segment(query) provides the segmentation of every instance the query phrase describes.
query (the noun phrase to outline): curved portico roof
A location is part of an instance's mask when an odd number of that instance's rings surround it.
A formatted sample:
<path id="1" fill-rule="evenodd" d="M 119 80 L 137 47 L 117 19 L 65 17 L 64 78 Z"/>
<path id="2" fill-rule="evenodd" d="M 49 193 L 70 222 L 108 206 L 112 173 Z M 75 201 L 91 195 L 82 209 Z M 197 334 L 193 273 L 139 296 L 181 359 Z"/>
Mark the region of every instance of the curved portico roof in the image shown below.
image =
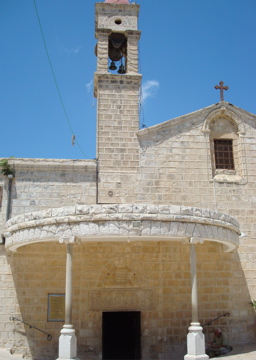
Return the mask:
<path id="1" fill-rule="evenodd" d="M 22 246 L 38 242 L 57 241 L 64 237 L 74 237 L 82 242 L 93 241 L 177 241 L 189 242 L 191 238 L 196 238 L 202 241 L 212 241 L 224 244 L 224 251 L 231 251 L 238 247 L 239 241 L 239 224 L 235 219 L 228 215 L 213 210 L 172 205 L 132 204 L 113 204 L 111 205 L 80 205 L 44 210 L 21 215 L 11 218 L 6 224 L 5 234 L 6 238 L 6 249 L 13 251 Z"/>

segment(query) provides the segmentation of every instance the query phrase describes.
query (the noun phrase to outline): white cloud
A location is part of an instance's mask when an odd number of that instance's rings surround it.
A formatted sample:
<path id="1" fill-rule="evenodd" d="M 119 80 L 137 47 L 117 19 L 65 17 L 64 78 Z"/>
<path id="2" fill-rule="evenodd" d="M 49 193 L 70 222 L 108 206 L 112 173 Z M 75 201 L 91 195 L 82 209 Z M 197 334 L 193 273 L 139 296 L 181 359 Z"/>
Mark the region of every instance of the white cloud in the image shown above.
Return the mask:
<path id="1" fill-rule="evenodd" d="M 66 53 L 73 54 L 77 55 L 80 51 L 82 47 L 83 46 L 79 46 L 75 48 L 65 48 L 64 50 Z"/>
<path id="2" fill-rule="evenodd" d="M 144 103 L 147 98 L 152 97 L 155 95 L 160 85 L 158 81 L 154 80 L 148 80 L 142 85 L 141 98 L 141 102 Z"/>
<path id="3" fill-rule="evenodd" d="M 81 48 L 81 46 L 71 49 L 71 52 L 75 54 L 78 54 Z"/>
<path id="4" fill-rule="evenodd" d="M 89 93 L 91 91 L 93 83 L 93 79 L 88 83 L 86 84 L 87 92 Z"/>

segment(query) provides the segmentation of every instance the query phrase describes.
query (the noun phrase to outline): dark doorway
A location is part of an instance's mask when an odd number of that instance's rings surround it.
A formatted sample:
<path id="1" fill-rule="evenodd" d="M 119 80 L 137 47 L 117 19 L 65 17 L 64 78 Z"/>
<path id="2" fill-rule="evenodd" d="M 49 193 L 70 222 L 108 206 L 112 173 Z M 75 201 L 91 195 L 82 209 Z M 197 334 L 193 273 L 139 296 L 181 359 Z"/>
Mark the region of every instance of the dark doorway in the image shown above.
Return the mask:
<path id="1" fill-rule="evenodd" d="M 137 360 L 141 359 L 141 342 L 140 319 L 140 312 L 103 312 L 102 323 L 102 341 L 103 359 L 105 360 L 109 359 L 110 360 Z"/>

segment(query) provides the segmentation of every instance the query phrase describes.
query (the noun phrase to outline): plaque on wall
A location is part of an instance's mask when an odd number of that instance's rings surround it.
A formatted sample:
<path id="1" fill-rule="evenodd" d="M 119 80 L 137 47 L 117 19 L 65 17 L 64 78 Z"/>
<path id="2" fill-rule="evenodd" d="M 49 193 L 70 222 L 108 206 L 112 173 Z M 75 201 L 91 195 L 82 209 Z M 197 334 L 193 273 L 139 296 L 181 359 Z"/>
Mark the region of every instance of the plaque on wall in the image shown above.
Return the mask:
<path id="1" fill-rule="evenodd" d="M 47 321 L 52 322 L 61 321 L 65 321 L 65 294 L 48 294 L 48 308 Z"/>

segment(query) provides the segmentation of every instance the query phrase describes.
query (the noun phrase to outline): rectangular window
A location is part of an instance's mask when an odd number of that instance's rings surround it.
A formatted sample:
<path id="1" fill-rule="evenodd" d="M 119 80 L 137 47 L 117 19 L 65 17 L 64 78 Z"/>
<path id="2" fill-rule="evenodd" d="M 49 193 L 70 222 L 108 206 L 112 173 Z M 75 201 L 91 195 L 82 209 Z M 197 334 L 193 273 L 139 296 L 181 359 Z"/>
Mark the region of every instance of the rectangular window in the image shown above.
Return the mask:
<path id="1" fill-rule="evenodd" d="M 214 139 L 214 147 L 215 161 L 216 169 L 224 169 L 233 170 L 235 169 L 234 165 L 233 146 L 232 140 L 220 139 Z"/>

